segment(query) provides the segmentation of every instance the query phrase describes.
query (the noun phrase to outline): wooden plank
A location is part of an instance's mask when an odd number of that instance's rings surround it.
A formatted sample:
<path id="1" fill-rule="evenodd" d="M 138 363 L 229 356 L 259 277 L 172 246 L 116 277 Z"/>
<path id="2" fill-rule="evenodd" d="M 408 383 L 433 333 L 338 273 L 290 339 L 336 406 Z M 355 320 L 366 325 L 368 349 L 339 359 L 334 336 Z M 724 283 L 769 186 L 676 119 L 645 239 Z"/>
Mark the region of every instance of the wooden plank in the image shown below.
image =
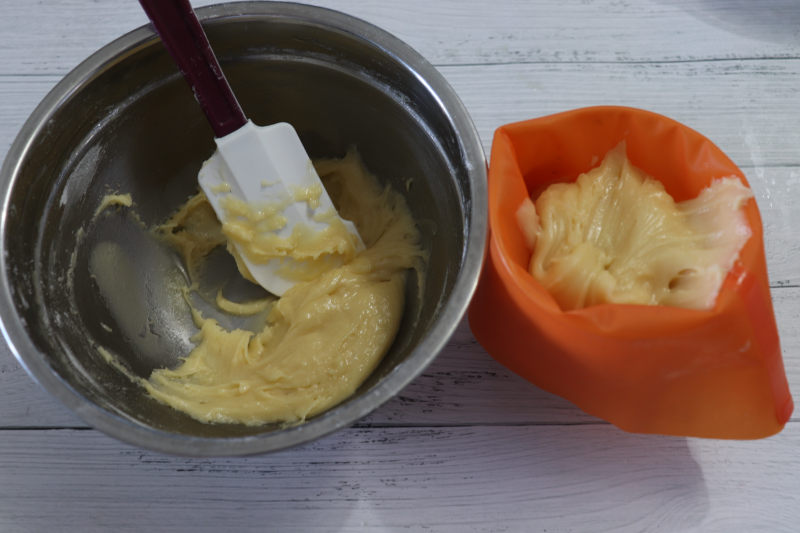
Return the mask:
<path id="1" fill-rule="evenodd" d="M 777 437 L 755 442 L 715 441 L 630 435 L 605 425 L 500 427 L 348 429 L 299 448 L 259 457 L 224 459 L 175 458 L 130 448 L 92 431 L 4 431 L 0 440 L 0 528 L 4 531 L 200 531 L 364 531 L 409 529 L 454 532 L 544 531 L 795 531 L 796 496 L 800 492 L 799 423 L 792 423 Z"/>
<path id="2" fill-rule="evenodd" d="M 597 94 L 614 95 L 623 90 L 639 98 L 627 103 L 655 109 L 684 121 L 705 132 L 727 150 L 749 175 L 764 218 L 770 272 L 774 285 L 799 285 L 800 281 L 797 258 L 800 247 L 795 228 L 800 227 L 800 204 L 792 200 L 800 195 L 800 161 L 792 122 L 784 119 L 797 93 L 796 80 L 800 62 L 761 62 L 767 74 L 762 81 L 748 82 L 755 75 L 753 63 L 743 64 L 742 69 L 731 69 L 729 65 L 714 63 L 701 68 L 696 65 L 679 65 L 666 72 L 659 66 L 617 65 L 589 70 Z M 455 413 L 455 423 L 487 420 L 486 416 L 498 417 L 496 412 L 485 413 L 477 403 L 489 393 L 501 409 L 500 421 L 537 420 L 583 420 L 586 416 L 564 401 L 532 388 L 487 360 L 480 350 L 474 353 L 457 344 L 447 349 L 427 375 L 416 381 L 403 394 L 373 416 L 375 423 L 420 421 L 428 424 L 447 419 Z M 525 65 L 447 68 L 443 70 L 467 103 L 488 149 L 493 129 L 502 122 L 592 103 L 592 93 L 576 81 L 583 75 L 571 67 Z M 0 424 L 7 426 L 72 426 L 79 423 L 36 387 L 3 349 L 0 358 L 6 370 L 0 373 L 0 382 L 12 398 L 0 404 Z M 16 131 L 40 98 L 57 80 L 57 76 L 25 77 L 0 77 L 0 154 L 4 154 Z M 797 328 L 782 321 L 786 357 L 797 357 Z M 783 315 L 798 317 L 798 310 L 786 293 L 775 293 L 780 322 Z M 692 113 L 686 112 L 680 84 L 697 84 Z M 728 86 L 736 89 L 729 99 L 718 99 L 717 94 Z M 561 91 L 558 79 L 575 81 Z M 788 162 L 791 166 L 774 166 L 774 160 Z M 482 383 L 475 391 L 463 383 Z"/>
<path id="3" fill-rule="evenodd" d="M 594 0 L 567 2 L 556 0 L 505 0 L 492 2 L 453 0 L 408 0 L 404 2 L 364 2 L 360 0 L 315 0 L 308 3 L 336 9 L 376 24 L 404 40 L 436 65 L 536 62 L 578 62 L 697 61 L 711 59 L 800 57 L 800 44 L 795 33 L 800 20 L 794 0 L 772 0 L 769 5 L 748 10 L 744 5 L 717 0 L 711 1 L 690 0 L 681 2 Z M 77 0 L 49 0 L 33 3 L 28 0 L 4 0 L 0 27 L 3 43 L 0 53 L 0 74 L 63 74 L 105 44 L 147 22 L 137 3 L 123 0 L 88 2 Z M 211 0 L 193 0 L 196 7 L 216 2 Z M 34 23 L 37 31 L 29 31 Z"/>
<path id="4" fill-rule="evenodd" d="M 539 389 L 506 369 L 491 358 L 476 342 L 464 320 L 441 354 L 425 371 L 396 397 L 360 421 L 360 425 L 406 425 L 417 424 L 426 426 L 480 424 L 569 424 L 598 422 L 568 401 Z M 4 399 L 0 404 L 0 427 L 86 427 L 83 423 L 47 394 L 27 376 L 17 362 L 13 360 L 6 347 L 0 348 L 0 386 Z M 772 291 L 788 378 L 795 397 L 800 398 L 800 317 L 800 288 L 780 288 Z M 800 421 L 800 413 L 795 412 L 794 419 Z"/>
<path id="5" fill-rule="evenodd" d="M 585 106 L 602 104 L 625 105 L 647 109 L 669 116 L 703 133 L 728 154 L 745 172 L 752 184 L 764 221 L 770 276 L 775 285 L 800 285 L 800 264 L 796 259 L 800 249 L 795 228 L 800 227 L 800 205 L 794 200 L 800 192 L 800 158 L 794 121 L 785 119 L 800 107 L 800 61 L 726 62 L 670 64 L 598 64 L 580 65 L 556 64 L 494 65 L 469 68 L 443 66 L 441 70 L 464 102 L 471 115 L 488 155 L 493 131 L 503 124 Z"/>
<path id="6" fill-rule="evenodd" d="M 595 103 L 610 103 L 636 105 L 665 113 L 706 133 L 724 149 L 748 172 L 775 185 L 775 190 L 765 190 L 762 197 L 777 206 L 783 224 L 781 231 L 792 225 L 794 218 L 785 206 L 775 204 L 773 198 L 783 199 L 797 190 L 798 172 L 791 167 L 799 165 L 792 121 L 783 120 L 788 109 L 796 109 L 800 99 L 800 87 L 795 83 L 800 68 L 798 61 L 716 62 L 710 64 L 560 65 L 498 65 L 481 68 L 442 68 L 471 111 L 488 151 L 493 130 L 502 123 Z M 50 17 L 57 21 L 61 32 L 35 32 L 36 46 L 31 43 L 18 46 L 19 50 L 34 50 L 49 37 L 57 38 L 56 50 L 69 49 L 69 43 L 63 43 L 71 19 L 76 24 L 89 24 L 93 17 L 101 17 L 109 23 L 91 25 L 101 30 L 134 14 L 143 22 L 138 6 L 131 3 L 91 5 L 73 0 L 50 10 L 36 9 L 37 22 L 46 25 Z M 25 118 L 58 77 L 32 78 L 28 76 L 3 77 L 0 105 L 0 149 L 3 153 Z M 591 14 L 593 8 L 608 14 L 634 17 L 666 9 L 646 2 L 622 8 L 615 3 L 585 2 L 577 18 L 601 26 Z M 12 0 L 8 7 L 8 16 L 1 18 L 8 44 L 1 49 L 3 54 L 14 56 L 16 38 L 14 32 L 25 26 L 20 22 L 31 16 L 31 4 L 20 0 Z M 781 3 L 772 3 L 770 7 L 752 14 L 751 30 L 765 21 L 778 18 L 783 8 Z M 515 9 L 544 9 L 545 2 L 512 2 L 495 17 L 525 14 Z M 395 10 L 415 11 L 409 7 L 344 3 L 351 8 L 387 15 Z M 735 7 L 712 2 L 718 20 L 740 17 Z M 794 276 L 785 274 L 783 266 L 771 266 L 776 283 L 795 284 Z M 446 2 L 431 8 L 443 17 L 455 10 Z M 700 6 L 690 2 L 674 10 L 685 14 L 699 10 Z M 554 14 L 571 20 L 569 12 L 552 10 Z M 122 10 L 114 17 L 108 17 L 105 9 Z M 664 20 L 664 28 L 684 27 Z M 475 45 L 485 50 L 487 42 L 475 40 Z M 481 11 L 480 4 L 472 3 L 469 9 Z M 770 167 L 783 164 L 787 169 L 776 171 Z M 82 43 L 91 36 L 78 32 Z M 773 248 L 787 249 L 779 240 Z M 693 94 L 688 102 L 682 91 Z M 593 39 L 605 39 L 609 36 L 594 35 Z M 780 38 L 779 30 L 769 41 Z M 453 32 L 464 26 L 455 25 Z"/>
<path id="7" fill-rule="evenodd" d="M 800 60 L 670 64 L 557 65 L 552 64 L 446 67 L 441 70 L 465 104 L 475 123 L 488 155 L 494 130 L 503 124 L 590 105 L 626 105 L 648 109 L 671 117 L 703 133 L 715 142 L 740 166 L 753 169 L 757 176 L 771 177 L 764 169 L 779 166 L 800 166 L 793 121 L 786 119 L 786 114 L 800 105 Z M 9 76 L 0 79 L 0 154 L 4 154 L 22 124 L 36 105 L 60 78 L 52 76 Z M 689 101 L 686 92 L 692 95 Z"/>
<path id="8" fill-rule="evenodd" d="M 751 443 L 629 435 L 586 415 L 567 402 L 537 389 L 504 369 L 482 352 L 463 323 L 441 356 L 402 393 L 356 426 L 302 447 L 266 456 L 240 459 L 182 459 L 134 449 L 92 430 L 37 430 L 36 426 L 83 426 L 26 376 L 3 345 L 0 349 L 0 531 L 305 531 L 688 531 L 794 531 L 798 521 L 800 414 L 779 436 Z M 739 0 L 624 0 L 502 0 L 495 2 L 456 0 L 389 2 L 357 0 L 314 0 L 378 24 L 408 42 L 439 67 L 467 104 L 488 151 L 493 130 L 500 124 L 584 105 L 614 103 L 654 109 L 691 125 L 718 143 L 749 175 L 764 218 L 773 294 L 789 381 L 795 392 L 800 381 L 800 243 L 794 233 L 799 224 L 800 158 L 796 125 L 800 99 L 800 13 L 795 0 L 774 0 L 759 6 Z M 0 158 L 37 102 L 66 72 L 103 44 L 146 21 L 137 4 L 128 0 L 4 0 L 0 28 Z M 221 0 L 191 0 L 197 6 Z"/>
<path id="9" fill-rule="evenodd" d="M 443 72 L 464 101 L 472 116 L 488 155 L 494 130 L 505 123 L 592 104 L 622 104 L 654 110 L 679 120 L 705 134 L 722 148 L 748 175 L 762 211 L 771 278 L 775 285 L 800 285 L 800 263 L 795 259 L 800 249 L 795 228 L 800 227 L 800 204 L 793 200 L 800 192 L 800 155 L 798 151 L 794 121 L 786 120 L 786 114 L 800 107 L 800 65 L 799 61 L 727 62 L 669 65 L 508 65 L 442 68 Z M 17 131 L 37 103 L 56 81 L 56 77 L 17 77 L 0 77 L 0 155 L 4 156 Z M 686 90 L 693 97 L 686 101 Z"/>
<path id="10" fill-rule="evenodd" d="M 183 459 L 134 449 L 92 430 L 38 430 L 35 426 L 83 426 L 78 420 L 33 383 L 0 344 L 0 531 L 327 531 L 695 531 L 795 531 L 798 521 L 800 414 L 777 437 L 751 443 L 627 435 L 510 374 L 483 352 L 463 323 L 441 356 L 400 395 L 354 427 L 302 447 L 266 456 L 237 459 Z M 796 394 L 800 375 L 800 276 L 797 265 L 800 185 L 797 116 L 800 105 L 800 11 L 795 0 L 756 3 L 739 0 L 582 0 L 576 3 L 559 0 L 407 0 L 403 2 L 352 0 L 311 0 L 366 19 L 396 34 L 436 64 L 464 99 L 488 150 L 493 130 L 500 124 L 584 105 L 614 103 L 650 108 L 692 125 L 718 143 L 748 174 L 762 210 L 774 299 L 789 381 Z M 100 46 L 146 21 L 137 3 L 126 0 L 3 0 L 0 36 L 0 158 L 35 104 L 65 73 Z M 222 0 L 191 0 L 197 6 Z"/>
<path id="11" fill-rule="evenodd" d="M 568 64 L 529 64 L 444 67 L 440 69 L 462 99 L 475 123 L 488 155 L 494 130 L 503 124 L 590 105 L 625 105 L 644 108 L 667 115 L 703 133 L 721 147 L 738 165 L 755 170 L 756 176 L 772 177 L 764 169 L 780 166 L 795 167 L 800 165 L 794 122 L 785 118 L 800 106 L 800 60 L 776 60 L 772 61 L 726 61 L 705 63 L 611 64 L 572 65 Z M 58 80 L 59 76 L 0 76 L 0 154 L 4 155 L 8 145 L 37 103 Z"/>
<path id="12" fill-rule="evenodd" d="M 701 132 L 718 145 L 740 166 L 758 169 L 779 166 L 797 166 L 800 162 L 800 153 L 797 148 L 797 131 L 793 120 L 787 120 L 800 106 L 800 60 L 777 61 L 722 61 L 706 63 L 606 64 L 522 64 L 440 68 L 466 106 L 487 149 L 495 129 L 501 125 L 590 105 L 622 105 L 642 108 L 666 115 Z"/>
<path id="13" fill-rule="evenodd" d="M 0 161 L 4 160 L 11 145 L 25 122 L 32 113 L 38 104 L 56 84 L 60 78 L 55 76 L 0 76 Z"/>
<path id="14" fill-rule="evenodd" d="M 742 169 L 748 178 L 761 213 L 769 278 L 772 286 L 800 286 L 800 240 L 797 235 L 800 227 L 800 203 L 795 199 L 800 198 L 800 166 L 792 167 L 757 167 L 743 166 Z"/>

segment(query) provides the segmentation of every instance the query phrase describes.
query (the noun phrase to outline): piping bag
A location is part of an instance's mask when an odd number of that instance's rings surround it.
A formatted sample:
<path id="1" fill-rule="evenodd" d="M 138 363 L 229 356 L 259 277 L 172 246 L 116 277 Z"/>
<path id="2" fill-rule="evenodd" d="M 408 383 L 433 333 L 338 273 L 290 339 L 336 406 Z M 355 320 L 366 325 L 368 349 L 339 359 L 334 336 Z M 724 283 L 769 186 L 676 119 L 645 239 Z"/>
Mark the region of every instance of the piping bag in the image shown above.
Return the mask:
<path id="1" fill-rule="evenodd" d="M 606 106 L 580 109 L 500 127 L 494 135 L 489 174 L 489 246 L 478 288 L 469 309 L 469 322 L 476 339 L 495 359 L 538 386 L 569 400 L 585 411 L 630 432 L 702 437 L 748 439 L 765 437 L 780 431 L 794 410 L 786 378 L 768 284 L 761 219 L 754 198 L 742 207 L 752 234 L 723 283 L 712 310 L 697 310 L 660 306 L 603 304 L 565 312 L 527 270 L 530 253 L 514 215 L 524 199 L 536 195 L 553 182 L 571 181 L 596 166 L 608 151 L 624 140 L 631 163 L 662 183 L 677 203 L 694 197 L 714 179 L 733 175 L 748 185 L 742 171 L 713 143 L 697 132 L 667 117 L 639 109 Z"/>
<path id="2" fill-rule="evenodd" d="M 353 223 L 340 218 L 294 128 L 288 122 L 259 127 L 246 118 L 223 73 L 204 32 L 188 0 L 139 0 L 142 6 L 194 93 L 214 132 L 217 149 L 199 172 L 198 181 L 225 230 L 229 222 L 244 222 L 244 228 L 239 232 L 246 240 L 232 240 L 238 265 L 257 283 L 279 297 L 301 279 L 296 276 L 314 262 L 331 267 L 343 262 L 347 251 L 364 249 L 364 245 Z M 341 230 L 332 235 L 334 243 L 323 257 L 298 254 L 292 244 L 296 230 L 307 235 L 320 233 L 337 224 Z"/>

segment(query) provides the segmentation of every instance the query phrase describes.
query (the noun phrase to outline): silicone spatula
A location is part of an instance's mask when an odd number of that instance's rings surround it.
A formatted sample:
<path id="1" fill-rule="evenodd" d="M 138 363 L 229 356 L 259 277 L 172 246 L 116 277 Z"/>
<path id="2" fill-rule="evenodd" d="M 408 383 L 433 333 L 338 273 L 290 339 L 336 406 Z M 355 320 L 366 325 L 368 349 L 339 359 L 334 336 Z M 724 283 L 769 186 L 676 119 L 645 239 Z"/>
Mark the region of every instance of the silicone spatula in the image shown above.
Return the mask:
<path id="1" fill-rule="evenodd" d="M 217 150 L 204 164 L 198 176 L 199 183 L 220 220 L 224 223 L 228 215 L 222 201 L 230 195 L 253 206 L 282 205 L 286 224 L 276 231 L 279 238 L 287 238 L 298 224 L 303 224 L 313 231 L 323 231 L 329 223 L 314 219 L 316 215 L 337 213 L 294 128 L 288 122 L 259 127 L 246 118 L 223 73 L 204 32 L 188 0 L 139 0 L 167 49 L 191 87 L 214 132 Z M 281 295 L 298 281 L 291 276 L 291 257 L 275 258 L 265 263 L 254 263 L 240 247 L 238 254 L 255 280 L 272 294 Z M 307 201 L 295 201 L 296 192 L 318 186 L 321 191 L 317 206 L 312 208 Z M 356 240 L 356 249 L 364 247 L 353 222 L 341 220 Z"/>

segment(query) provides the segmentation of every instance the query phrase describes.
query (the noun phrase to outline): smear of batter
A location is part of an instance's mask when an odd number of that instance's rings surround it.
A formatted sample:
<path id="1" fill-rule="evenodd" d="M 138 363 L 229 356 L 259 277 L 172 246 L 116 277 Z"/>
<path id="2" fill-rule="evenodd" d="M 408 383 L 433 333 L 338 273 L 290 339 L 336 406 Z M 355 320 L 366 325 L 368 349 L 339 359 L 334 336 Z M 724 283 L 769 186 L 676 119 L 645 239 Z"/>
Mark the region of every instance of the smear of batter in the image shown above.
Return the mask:
<path id="1" fill-rule="evenodd" d="M 263 331 L 226 330 L 214 319 L 204 317 L 200 311 L 192 307 L 193 319 L 200 330 L 194 339 L 196 346 L 177 368 L 155 370 L 148 380 L 138 380 L 153 397 L 203 422 L 256 424 L 300 421 L 331 408 L 351 395 L 375 368 L 394 340 L 404 309 L 405 276 L 409 269 L 420 271 L 424 262 L 417 229 L 402 196 L 389 188 L 381 188 L 373 176 L 368 173 L 353 150 L 344 159 L 320 161 L 315 165 L 342 217 L 354 221 L 367 247 L 345 264 L 322 273 L 313 280 L 298 283 L 273 304 Z M 189 200 L 176 215 L 159 228 L 158 234 L 181 253 L 191 279 L 196 281 L 200 263 L 215 248 L 228 242 L 206 198 L 200 193 Z M 219 293 L 216 304 L 228 313 L 243 314 L 262 311 L 270 305 L 270 300 L 240 304 L 227 301 Z"/>
<path id="2" fill-rule="evenodd" d="M 131 207 L 133 202 L 130 194 L 108 194 L 103 199 L 101 203 L 95 211 L 94 215 L 97 216 L 106 209 L 112 206 L 116 206 Z"/>

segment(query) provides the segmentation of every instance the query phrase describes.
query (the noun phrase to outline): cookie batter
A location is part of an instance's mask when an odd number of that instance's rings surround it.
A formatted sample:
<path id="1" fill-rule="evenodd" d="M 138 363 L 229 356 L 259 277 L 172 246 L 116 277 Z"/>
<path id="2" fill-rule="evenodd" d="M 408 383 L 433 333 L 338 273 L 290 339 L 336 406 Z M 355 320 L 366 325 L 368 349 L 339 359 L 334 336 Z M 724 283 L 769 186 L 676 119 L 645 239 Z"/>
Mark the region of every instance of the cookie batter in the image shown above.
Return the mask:
<path id="1" fill-rule="evenodd" d="M 241 304 L 228 301 L 218 293 L 217 307 L 233 314 L 251 314 L 269 309 L 266 324 L 260 331 L 228 330 L 193 307 L 192 314 L 199 331 L 194 339 L 196 346 L 176 368 L 155 370 L 147 380 L 138 380 L 153 397 L 203 422 L 257 424 L 276 422 L 297 422 L 331 408 L 351 395 L 374 369 L 394 340 L 404 309 L 405 277 L 410 268 L 420 272 L 424 261 L 417 230 L 403 197 L 388 187 L 382 188 L 366 170 L 353 150 L 342 160 L 322 160 L 315 165 L 342 217 L 354 221 L 367 248 L 359 253 L 351 252 L 346 263 L 323 272 L 310 281 L 301 281 L 279 298 Z M 192 198 L 156 232 L 180 253 L 193 282 L 184 292 L 191 307 L 190 291 L 195 290 L 201 263 L 214 248 L 230 242 L 204 196 L 200 194 Z M 332 243 L 316 238 L 303 241 L 317 244 L 319 250 L 329 250 Z"/>
<path id="2" fill-rule="evenodd" d="M 533 251 L 529 269 L 532 275 L 544 285 L 565 311 L 603 303 L 619 303 L 674 306 L 697 309 L 712 308 L 724 279 L 751 233 L 740 208 L 752 197 L 752 193 L 736 176 L 716 180 L 696 198 L 676 204 L 660 182 L 647 176 L 627 160 L 623 144 L 608 153 L 600 166 L 578 177 L 576 182 L 550 185 L 534 202 L 525 202 L 516 215 Z"/>

